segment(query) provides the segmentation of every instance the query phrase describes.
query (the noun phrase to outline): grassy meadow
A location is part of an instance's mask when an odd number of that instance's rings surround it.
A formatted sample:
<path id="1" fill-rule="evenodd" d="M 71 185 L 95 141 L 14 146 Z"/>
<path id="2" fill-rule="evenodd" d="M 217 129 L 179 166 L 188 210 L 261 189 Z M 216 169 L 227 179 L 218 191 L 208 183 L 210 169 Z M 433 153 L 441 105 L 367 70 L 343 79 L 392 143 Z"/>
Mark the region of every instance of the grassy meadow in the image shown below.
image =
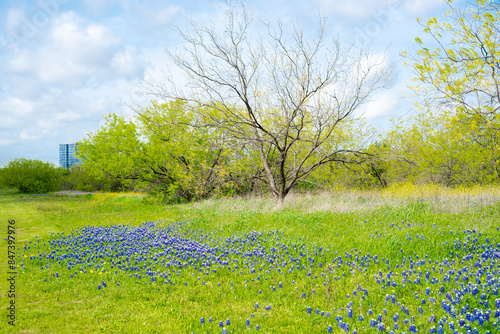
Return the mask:
<path id="1" fill-rule="evenodd" d="M 400 185 L 381 191 L 340 191 L 328 193 L 290 195 L 284 205 L 278 208 L 271 197 L 212 199 L 194 203 L 173 205 L 146 204 L 142 194 L 126 193 L 103 193 L 77 196 L 59 195 L 28 195 L 0 189 L 0 209 L 3 233 L 7 234 L 8 220 L 15 220 L 18 274 L 15 282 L 16 326 L 8 325 L 6 316 L 9 300 L 2 292 L 2 332 L 31 333 L 242 333 L 257 331 L 267 333 L 469 333 L 497 332 L 500 314 L 499 280 L 500 236 L 500 188 L 478 188 L 446 189 L 435 187 Z M 7 291 L 7 255 L 2 257 L 1 289 Z M 8 254 L 5 241 L 3 253 Z"/>

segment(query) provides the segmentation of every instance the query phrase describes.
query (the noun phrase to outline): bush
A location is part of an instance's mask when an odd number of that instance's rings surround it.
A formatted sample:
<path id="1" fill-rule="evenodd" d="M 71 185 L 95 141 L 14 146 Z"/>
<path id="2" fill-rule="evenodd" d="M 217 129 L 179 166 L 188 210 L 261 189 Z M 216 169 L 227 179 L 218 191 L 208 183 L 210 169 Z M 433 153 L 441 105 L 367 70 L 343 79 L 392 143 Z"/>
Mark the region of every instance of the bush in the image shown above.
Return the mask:
<path id="1" fill-rule="evenodd" d="M 62 179 L 61 188 L 65 190 L 92 191 L 106 191 L 110 192 L 131 191 L 135 190 L 135 184 L 133 180 L 123 180 L 107 175 L 103 172 L 100 173 L 96 172 L 92 173 L 85 166 L 79 165 L 74 165 L 68 170 L 66 170 Z"/>
<path id="2" fill-rule="evenodd" d="M 37 160 L 32 160 L 23 158 L 19 158 L 9 162 L 6 167 L 1 168 L 0 173 L 0 185 L 8 187 L 14 187 L 23 193 L 46 193 L 52 191 L 57 190 L 60 185 L 64 170 L 55 166 L 54 164 Z"/>

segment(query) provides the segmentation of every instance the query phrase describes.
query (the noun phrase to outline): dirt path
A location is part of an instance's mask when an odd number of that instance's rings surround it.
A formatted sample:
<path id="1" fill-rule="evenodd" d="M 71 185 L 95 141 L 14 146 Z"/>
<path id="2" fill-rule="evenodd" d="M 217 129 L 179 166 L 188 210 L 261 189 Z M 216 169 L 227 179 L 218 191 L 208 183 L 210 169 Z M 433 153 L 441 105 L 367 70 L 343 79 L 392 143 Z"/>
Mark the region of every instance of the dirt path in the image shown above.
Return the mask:
<path id="1" fill-rule="evenodd" d="M 96 192 L 87 192 L 72 190 L 66 190 L 64 191 L 52 192 L 52 194 L 70 195 L 82 195 L 93 194 Z"/>

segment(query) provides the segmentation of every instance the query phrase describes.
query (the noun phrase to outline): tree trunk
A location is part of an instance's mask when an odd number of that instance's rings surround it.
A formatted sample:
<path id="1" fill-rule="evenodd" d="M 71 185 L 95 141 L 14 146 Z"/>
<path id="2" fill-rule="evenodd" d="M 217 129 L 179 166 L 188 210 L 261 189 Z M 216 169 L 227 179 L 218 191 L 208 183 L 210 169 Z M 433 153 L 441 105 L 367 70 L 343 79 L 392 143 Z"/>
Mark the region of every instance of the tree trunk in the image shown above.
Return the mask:
<path id="1" fill-rule="evenodd" d="M 290 191 L 285 188 L 285 185 L 281 185 L 279 190 L 277 194 L 275 193 L 276 206 L 278 207 L 282 207 L 284 205 L 285 199 L 289 192 Z"/>
<path id="2" fill-rule="evenodd" d="M 283 207 L 286 195 L 285 195 L 280 192 L 279 194 L 275 196 L 276 202 L 276 207 L 279 208 Z"/>

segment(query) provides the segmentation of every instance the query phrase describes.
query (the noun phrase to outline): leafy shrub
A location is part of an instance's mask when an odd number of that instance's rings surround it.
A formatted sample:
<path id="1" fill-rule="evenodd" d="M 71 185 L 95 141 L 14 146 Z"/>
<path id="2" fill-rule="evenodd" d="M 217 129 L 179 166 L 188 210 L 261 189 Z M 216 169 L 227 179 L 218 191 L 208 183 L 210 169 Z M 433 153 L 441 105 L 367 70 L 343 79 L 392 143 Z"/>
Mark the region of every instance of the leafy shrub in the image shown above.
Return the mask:
<path id="1" fill-rule="evenodd" d="M 89 172 L 89 170 L 75 165 L 66 171 L 62 180 L 62 188 L 68 190 L 91 191 L 109 191 L 113 192 L 126 191 L 134 190 L 133 183 L 128 180 L 121 180 L 102 173 L 99 175 Z"/>
<path id="2" fill-rule="evenodd" d="M 21 193 L 46 193 L 55 190 L 59 188 L 64 170 L 55 166 L 54 164 L 38 160 L 34 160 L 22 158 L 18 158 L 9 162 L 6 167 L 2 168 L 0 174 L 0 184 L 4 186 L 17 188 Z"/>

